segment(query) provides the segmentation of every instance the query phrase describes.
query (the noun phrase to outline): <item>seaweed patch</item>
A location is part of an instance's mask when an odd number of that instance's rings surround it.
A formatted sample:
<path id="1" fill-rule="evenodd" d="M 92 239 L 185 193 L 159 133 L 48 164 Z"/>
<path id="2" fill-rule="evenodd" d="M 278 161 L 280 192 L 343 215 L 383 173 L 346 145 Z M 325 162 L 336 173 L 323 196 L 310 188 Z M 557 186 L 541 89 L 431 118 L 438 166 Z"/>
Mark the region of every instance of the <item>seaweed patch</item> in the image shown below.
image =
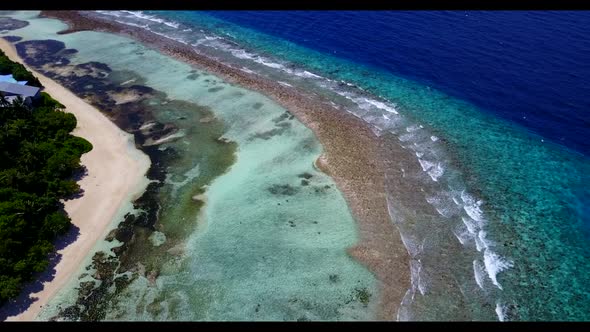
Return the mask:
<path id="1" fill-rule="evenodd" d="M 298 189 L 288 184 L 275 184 L 267 188 L 269 192 L 270 192 L 275 195 L 283 195 L 290 196 L 295 195 L 298 191 Z"/>
<path id="2" fill-rule="evenodd" d="M 8 17 L 6 17 L 2 16 L 1 18 L 0 16 L 0 31 L 5 30 L 3 31 L 7 31 L 16 30 L 25 27 L 29 25 L 29 22 Z"/>
<path id="3" fill-rule="evenodd" d="M 17 42 L 23 39 L 21 38 L 23 37 L 15 36 L 5 36 L 1 38 L 5 39 L 7 41 L 12 43 Z"/>

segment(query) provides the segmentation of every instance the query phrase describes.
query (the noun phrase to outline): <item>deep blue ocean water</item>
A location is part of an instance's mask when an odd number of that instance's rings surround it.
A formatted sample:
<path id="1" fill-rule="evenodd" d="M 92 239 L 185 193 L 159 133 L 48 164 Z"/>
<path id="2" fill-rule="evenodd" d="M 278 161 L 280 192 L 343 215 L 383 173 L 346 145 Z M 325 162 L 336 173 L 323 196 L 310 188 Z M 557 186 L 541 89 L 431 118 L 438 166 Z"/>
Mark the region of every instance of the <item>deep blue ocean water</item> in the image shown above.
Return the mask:
<path id="1" fill-rule="evenodd" d="M 554 141 L 590 156 L 590 39 L 587 34 L 590 29 L 590 11 L 542 11 L 527 12 L 515 11 L 427 11 L 399 12 L 377 11 L 214 11 L 209 13 L 218 18 L 260 31 L 330 55 L 373 66 L 438 89 L 450 95 L 470 101 L 484 110 L 518 123 Z"/>
<path id="2" fill-rule="evenodd" d="M 585 35 L 590 23 L 590 12 L 429 12 L 245 12 L 181 12 L 177 11 L 105 14 L 194 46 L 198 52 L 208 53 L 239 68 L 260 73 L 283 84 L 294 84 L 331 97 L 345 109 L 395 136 L 402 146 L 414 152 L 420 163 L 418 171 L 429 176 L 411 176 L 416 192 L 425 191 L 424 199 L 436 210 L 433 215 L 419 204 L 407 204 L 393 186 L 386 189 L 396 211 L 401 232 L 412 258 L 412 285 L 398 319 L 437 320 L 451 319 L 474 320 L 590 320 L 590 173 L 589 110 L 590 38 Z M 415 218 L 399 218 L 409 211 Z"/>

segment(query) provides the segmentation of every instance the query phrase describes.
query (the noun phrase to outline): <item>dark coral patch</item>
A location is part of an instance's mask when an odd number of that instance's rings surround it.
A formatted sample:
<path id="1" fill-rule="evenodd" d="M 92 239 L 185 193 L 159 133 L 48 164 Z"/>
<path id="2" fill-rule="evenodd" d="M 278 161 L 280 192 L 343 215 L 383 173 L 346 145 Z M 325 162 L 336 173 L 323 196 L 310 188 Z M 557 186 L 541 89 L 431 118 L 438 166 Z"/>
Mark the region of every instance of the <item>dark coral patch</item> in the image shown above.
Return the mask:
<path id="1" fill-rule="evenodd" d="M 309 173 L 306 172 L 296 175 L 301 178 L 307 179 L 308 180 L 313 177 L 313 175 Z"/>
<path id="2" fill-rule="evenodd" d="M 262 132 L 258 132 L 250 136 L 248 140 L 260 139 L 267 140 L 275 136 L 281 135 L 285 132 L 291 127 L 291 123 L 277 123 L 277 127 L 267 131 Z"/>
<path id="3" fill-rule="evenodd" d="M 190 80 L 195 80 L 200 77 L 200 74 L 196 73 L 191 73 L 193 74 L 189 74 L 186 78 Z"/>
<path id="4" fill-rule="evenodd" d="M 275 184 L 267 188 L 269 192 L 270 192 L 275 195 L 283 195 L 290 196 L 295 195 L 298 191 L 298 189 L 288 184 L 282 184 L 284 185 L 277 184 Z"/>
<path id="5" fill-rule="evenodd" d="M 22 40 L 22 38 L 18 36 L 6 36 L 2 38 L 5 39 L 7 41 L 12 43 L 17 42 L 21 40 Z"/>
<path id="6" fill-rule="evenodd" d="M 209 87 L 208 92 L 213 93 L 220 91 L 224 89 L 224 87 L 212 87 L 214 88 L 210 88 Z"/>
<path id="7" fill-rule="evenodd" d="M 29 25 L 29 22 L 15 19 L 14 18 L 6 17 L 0 17 L 0 30 L 9 30 L 7 31 L 19 29 L 25 27 Z"/>
<path id="8" fill-rule="evenodd" d="M 34 40 L 32 41 L 26 41 L 15 44 L 18 55 L 28 64 L 33 66 L 40 67 L 46 64 L 52 64 L 59 63 L 64 64 L 69 63 L 68 56 L 72 54 L 72 51 L 66 51 L 64 55 L 62 52 L 66 49 L 63 42 L 55 40 Z"/>

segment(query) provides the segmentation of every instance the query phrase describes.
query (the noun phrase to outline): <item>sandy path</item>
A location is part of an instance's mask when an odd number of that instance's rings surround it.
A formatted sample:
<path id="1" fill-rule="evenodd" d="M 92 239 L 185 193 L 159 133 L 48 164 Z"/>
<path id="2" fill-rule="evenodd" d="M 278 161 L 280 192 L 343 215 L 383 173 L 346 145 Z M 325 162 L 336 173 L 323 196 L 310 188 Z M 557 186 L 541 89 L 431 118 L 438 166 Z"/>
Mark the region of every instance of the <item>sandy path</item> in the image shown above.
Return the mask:
<path id="1" fill-rule="evenodd" d="M 49 302 L 78 270 L 89 252 L 97 242 L 105 237 L 115 216 L 129 201 L 138 197 L 145 189 L 148 182 L 145 175 L 150 165 L 149 158 L 135 147 L 132 135 L 122 131 L 98 110 L 85 102 L 62 86 L 27 67 L 31 70 L 44 86 L 46 92 L 66 106 L 66 111 L 76 115 L 78 125 L 73 134 L 84 138 L 93 144 L 93 150 L 82 156 L 81 163 L 86 166 L 88 173 L 78 182 L 84 193 L 82 197 L 65 202 L 65 208 L 75 225 L 79 228 L 79 235 L 76 241 L 57 253 L 62 254 L 61 260 L 55 267 L 56 274 L 51 282 L 45 282 L 43 291 L 29 295 L 38 299 L 25 311 L 15 316 L 11 316 L 6 320 L 33 320 L 39 313 L 43 305 Z M 0 47 L 11 60 L 23 63 L 10 43 L 0 38 Z"/>

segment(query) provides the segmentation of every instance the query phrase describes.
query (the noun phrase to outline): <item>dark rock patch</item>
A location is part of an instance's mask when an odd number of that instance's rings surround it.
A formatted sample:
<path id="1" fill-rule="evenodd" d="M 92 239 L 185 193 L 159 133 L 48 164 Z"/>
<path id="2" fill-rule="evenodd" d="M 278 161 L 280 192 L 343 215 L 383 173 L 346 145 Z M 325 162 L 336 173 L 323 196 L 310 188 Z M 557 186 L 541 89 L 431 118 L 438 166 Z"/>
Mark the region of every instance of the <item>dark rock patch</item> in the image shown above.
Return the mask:
<path id="1" fill-rule="evenodd" d="M 18 36 L 6 36 L 2 38 L 5 39 L 7 41 L 12 43 L 17 42 L 21 40 L 22 40 L 22 38 Z"/>
<path id="2" fill-rule="evenodd" d="M 186 78 L 190 80 L 195 80 L 199 78 L 200 76 L 200 74 L 196 73 L 191 73 L 193 74 L 189 74 Z"/>
<path id="3" fill-rule="evenodd" d="M 0 17 L 0 30 L 5 30 L 9 31 L 19 29 L 25 27 L 29 25 L 29 22 L 8 17 Z"/>
<path id="4" fill-rule="evenodd" d="M 313 177 L 313 175 L 309 173 L 305 172 L 297 175 L 299 178 L 303 178 L 307 180 L 308 180 Z"/>
<path id="5" fill-rule="evenodd" d="M 329 277 L 329 281 L 332 283 L 337 283 L 340 279 L 340 277 L 336 274 L 330 274 Z"/>
<path id="6" fill-rule="evenodd" d="M 216 87 L 208 89 L 208 92 L 213 93 L 220 91 L 224 89 L 224 87 Z"/>
<path id="7" fill-rule="evenodd" d="M 292 119 L 292 117 L 290 117 L 290 113 L 289 112 L 286 112 L 271 120 L 275 123 L 279 123 L 283 121 Z"/>
<path id="8" fill-rule="evenodd" d="M 290 129 L 291 125 L 290 123 L 278 123 L 276 128 L 274 128 L 270 130 L 262 132 L 258 132 L 252 135 L 247 140 L 251 141 L 255 139 L 259 139 L 268 140 L 273 137 L 281 135 L 289 129 Z"/>
<path id="9" fill-rule="evenodd" d="M 35 40 L 31 41 L 25 41 L 15 44 L 18 55 L 29 65 L 36 67 L 40 67 L 46 64 L 65 63 L 65 62 L 69 63 L 67 56 L 72 53 L 70 51 L 66 52 L 65 56 L 61 54 L 61 51 L 65 50 L 65 45 L 63 42 L 55 40 Z"/>
<path id="10" fill-rule="evenodd" d="M 327 186 L 314 186 L 314 192 L 318 194 L 323 194 L 327 193 L 327 190 L 331 188 L 329 185 L 325 185 Z"/>
<path id="11" fill-rule="evenodd" d="M 275 195 L 282 195 L 291 196 L 295 195 L 298 191 L 298 189 L 288 184 L 278 185 L 280 184 L 275 184 L 267 188 L 269 192 L 270 192 Z"/>

